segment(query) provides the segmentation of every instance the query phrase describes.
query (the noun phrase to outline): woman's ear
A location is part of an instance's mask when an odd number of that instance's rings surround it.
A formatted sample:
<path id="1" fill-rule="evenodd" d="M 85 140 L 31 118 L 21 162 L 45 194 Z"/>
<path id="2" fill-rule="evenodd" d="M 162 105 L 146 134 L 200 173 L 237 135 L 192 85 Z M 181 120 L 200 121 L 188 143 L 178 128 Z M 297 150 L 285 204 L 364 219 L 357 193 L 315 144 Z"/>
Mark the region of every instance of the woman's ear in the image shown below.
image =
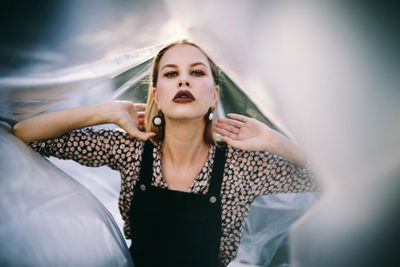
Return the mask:
<path id="1" fill-rule="evenodd" d="M 213 106 L 214 108 L 218 99 L 219 93 L 219 87 L 216 87 L 213 95 Z"/>
<path id="2" fill-rule="evenodd" d="M 157 107 L 159 103 L 158 96 L 156 88 L 153 87 L 152 90 L 153 97 L 155 102 L 157 105 Z"/>

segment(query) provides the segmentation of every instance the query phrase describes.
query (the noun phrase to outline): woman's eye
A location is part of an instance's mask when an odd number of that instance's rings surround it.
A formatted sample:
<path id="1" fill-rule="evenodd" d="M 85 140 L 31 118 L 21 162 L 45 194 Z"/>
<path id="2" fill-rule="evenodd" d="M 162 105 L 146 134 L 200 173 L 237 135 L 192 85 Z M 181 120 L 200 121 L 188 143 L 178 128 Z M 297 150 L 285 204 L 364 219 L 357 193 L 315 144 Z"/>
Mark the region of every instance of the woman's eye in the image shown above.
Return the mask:
<path id="1" fill-rule="evenodd" d="M 194 70 L 193 69 L 192 74 L 196 76 L 201 76 L 205 75 L 205 72 L 201 70 Z"/>
<path id="2" fill-rule="evenodd" d="M 178 73 L 175 71 L 171 71 L 164 74 L 164 76 L 168 78 L 174 77 L 177 76 Z"/>

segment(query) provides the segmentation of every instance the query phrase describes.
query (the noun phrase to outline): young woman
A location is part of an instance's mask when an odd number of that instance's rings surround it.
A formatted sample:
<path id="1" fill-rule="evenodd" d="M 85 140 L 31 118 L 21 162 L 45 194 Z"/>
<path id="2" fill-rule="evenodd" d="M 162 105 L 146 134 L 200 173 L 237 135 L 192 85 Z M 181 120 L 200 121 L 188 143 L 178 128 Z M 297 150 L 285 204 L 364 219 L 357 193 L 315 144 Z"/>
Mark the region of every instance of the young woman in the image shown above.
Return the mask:
<path id="1" fill-rule="evenodd" d="M 293 143 L 282 135 L 256 120 L 236 114 L 229 114 L 230 119 L 220 118 L 213 124 L 213 112 L 216 108 L 219 90 L 217 65 L 198 46 L 184 39 L 166 46 L 155 56 L 147 105 L 133 103 L 126 101 L 116 101 L 90 106 L 49 112 L 17 123 L 14 127 L 15 135 L 43 155 L 73 160 L 88 166 L 106 165 L 121 172 L 122 183 L 119 205 L 125 224 L 124 230 L 126 238 L 132 239 L 131 253 L 137 267 L 146 266 L 226 266 L 236 255 L 249 206 L 257 196 L 274 193 L 313 191 L 317 188 L 316 184 L 310 179 L 301 154 Z M 123 129 L 97 130 L 85 127 L 105 123 L 115 123 Z M 219 133 L 226 145 L 217 145 L 212 131 Z M 146 108 L 145 114 L 137 111 Z"/>

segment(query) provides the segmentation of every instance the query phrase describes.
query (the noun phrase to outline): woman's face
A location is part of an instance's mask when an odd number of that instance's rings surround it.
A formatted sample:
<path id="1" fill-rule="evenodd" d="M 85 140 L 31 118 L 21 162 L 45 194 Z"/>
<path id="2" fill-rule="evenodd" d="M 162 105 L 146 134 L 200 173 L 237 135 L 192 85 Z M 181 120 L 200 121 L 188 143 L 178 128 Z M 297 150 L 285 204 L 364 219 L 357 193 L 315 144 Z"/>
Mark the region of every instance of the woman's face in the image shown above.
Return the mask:
<path id="1" fill-rule="evenodd" d="M 214 82 L 211 70 L 206 56 L 197 48 L 193 46 L 184 44 L 180 44 L 174 46 L 167 50 L 161 59 L 159 65 L 158 79 L 156 87 L 153 91 L 155 100 L 159 108 L 167 119 L 182 120 L 201 118 L 205 115 L 210 107 L 214 107 L 218 96 L 218 89 Z"/>

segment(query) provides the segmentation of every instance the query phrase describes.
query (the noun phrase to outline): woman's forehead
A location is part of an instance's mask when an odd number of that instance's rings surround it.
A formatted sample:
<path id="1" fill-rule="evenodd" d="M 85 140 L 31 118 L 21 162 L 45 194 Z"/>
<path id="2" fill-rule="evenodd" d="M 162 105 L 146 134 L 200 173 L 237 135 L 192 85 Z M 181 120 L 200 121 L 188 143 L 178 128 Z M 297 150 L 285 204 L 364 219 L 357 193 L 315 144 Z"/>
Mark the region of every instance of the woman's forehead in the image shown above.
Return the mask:
<path id="1" fill-rule="evenodd" d="M 207 58 L 201 50 L 194 46 L 185 44 L 179 44 L 174 46 L 167 50 L 163 56 L 160 61 L 160 69 L 166 65 L 175 65 L 183 67 L 192 65 L 194 63 L 202 63 L 209 68 L 209 63 Z"/>

